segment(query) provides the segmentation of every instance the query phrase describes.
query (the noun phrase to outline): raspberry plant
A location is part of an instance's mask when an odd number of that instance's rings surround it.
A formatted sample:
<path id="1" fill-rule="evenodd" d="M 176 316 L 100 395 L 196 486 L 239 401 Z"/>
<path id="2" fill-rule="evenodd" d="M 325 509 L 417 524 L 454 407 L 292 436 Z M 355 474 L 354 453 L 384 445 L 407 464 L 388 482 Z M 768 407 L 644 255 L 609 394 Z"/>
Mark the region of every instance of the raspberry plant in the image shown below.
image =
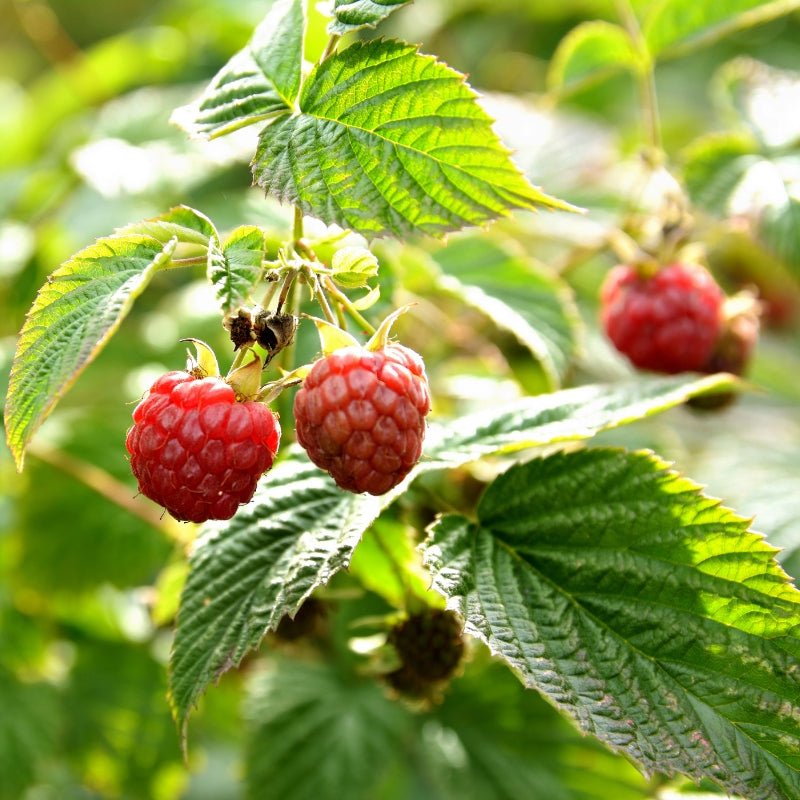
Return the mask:
<path id="1" fill-rule="evenodd" d="M 660 418 L 736 404 L 775 285 L 797 287 L 792 137 L 776 143 L 749 117 L 754 136 L 704 137 L 685 150 L 681 174 L 662 148 L 654 65 L 731 32 L 784 15 L 797 4 L 692 2 L 616 5 L 618 19 L 584 21 L 559 43 L 548 67 L 549 92 L 557 98 L 618 70 L 630 72 L 638 87 L 642 118 L 640 172 L 647 191 L 625 198 L 624 211 L 598 234 L 582 226 L 598 212 L 577 184 L 569 203 L 530 183 L 524 145 L 513 155 L 496 131 L 492 97 L 482 97 L 459 72 L 415 45 L 371 33 L 410 11 L 407 0 L 328 3 L 324 44 L 307 61 L 311 11 L 303 0 L 276 0 L 249 40 L 172 119 L 190 137 L 214 142 L 251 134 L 250 168 L 265 220 L 225 222 L 183 203 L 96 240 L 59 266 L 39 289 L 16 341 L 5 409 L 6 441 L 20 472 L 40 426 L 112 341 L 134 336 L 124 322 L 147 297 L 199 274 L 214 300 L 214 326 L 194 330 L 191 315 L 175 313 L 180 337 L 198 353 L 143 382 L 114 441 L 126 470 L 124 515 L 140 517 L 179 544 L 157 580 L 154 616 L 171 630 L 166 698 L 184 756 L 193 767 L 192 712 L 240 678 L 246 692 L 245 791 L 248 797 L 653 798 L 663 800 L 692 781 L 752 800 L 794 800 L 799 796 L 800 596 L 764 537 L 649 446 Z M 742 182 L 754 164 L 772 164 L 787 190 L 786 201 L 741 207 Z M 739 60 L 722 76 L 748 103 L 781 80 Z M 628 294 L 654 275 L 667 276 L 669 303 L 658 298 L 631 322 Z M 610 318 L 622 337 L 634 364 L 620 363 L 600 331 Z M 706 282 L 674 277 L 674 264 L 696 263 Z M 781 265 L 777 273 L 749 272 L 755 252 Z M 518 117 L 507 138 L 522 144 L 534 117 Z M 466 354 L 475 359 L 465 393 L 454 376 Z M 750 257 L 743 281 L 735 255 L 745 233 Z M 575 227 L 573 246 L 546 234 L 555 226 Z M 649 324 L 658 316 L 669 326 L 664 342 Z M 558 269 L 530 257 L 541 244 Z M 495 392 L 487 401 L 472 395 L 489 383 Z"/>

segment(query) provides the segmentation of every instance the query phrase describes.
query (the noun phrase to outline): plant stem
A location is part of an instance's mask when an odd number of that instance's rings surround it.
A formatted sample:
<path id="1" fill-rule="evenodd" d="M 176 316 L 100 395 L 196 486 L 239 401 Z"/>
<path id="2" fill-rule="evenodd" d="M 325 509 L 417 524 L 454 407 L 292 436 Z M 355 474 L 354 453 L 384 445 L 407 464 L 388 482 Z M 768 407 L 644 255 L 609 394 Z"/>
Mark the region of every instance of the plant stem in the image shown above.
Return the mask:
<path id="1" fill-rule="evenodd" d="M 303 221 L 303 213 L 299 206 L 294 206 L 293 238 L 296 243 L 304 237 Z"/>
<path id="2" fill-rule="evenodd" d="M 280 314 L 284 304 L 294 281 L 298 273 L 297 268 L 291 268 L 286 274 L 277 303 L 275 313 Z"/>
<path id="3" fill-rule="evenodd" d="M 318 275 L 310 270 L 308 272 L 313 276 L 315 297 L 320 305 L 326 318 L 331 324 L 336 325 L 337 323 L 337 319 L 331 308 L 324 290 Z"/>
<path id="4" fill-rule="evenodd" d="M 365 333 L 371 334 L 375 333 L 375 329 L 360 313 L 355 307 L 347 296 L 336 287 L 332 279 L 328 276 L 324 276 L 322 280 L 325 288 L 347 312 L 362 328 Z"/>
<path id="5" fill-rule="evenodd" d="M 661 152 L 662 146 L 654 68 L 654 63 L 637 18 L 629 0 L 615 0 L 615 5 L 619 18 L 631 41 L 632 46 L 638 57 L 636 74 L 642 118 L 644 138 L 649 148 L 656 152 Z"/>

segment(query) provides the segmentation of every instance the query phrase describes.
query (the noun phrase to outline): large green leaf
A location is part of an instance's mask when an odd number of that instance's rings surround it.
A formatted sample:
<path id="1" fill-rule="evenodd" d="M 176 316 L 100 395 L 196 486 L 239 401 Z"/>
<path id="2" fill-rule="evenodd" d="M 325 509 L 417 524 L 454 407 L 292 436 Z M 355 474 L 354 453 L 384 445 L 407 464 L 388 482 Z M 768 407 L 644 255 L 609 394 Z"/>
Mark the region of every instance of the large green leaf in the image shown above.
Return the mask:
<path id="1" fill-rule="evenodd" d="M 559 277 L 520 252 L 512 252 L 509 248 L 481 234 L 453 239 L 434 256 L 443 271 L 437 280 L 441 286 L 490 317 L 496 325 L 514 334 L 531 352 L 541 365 L 549 380 L 551 388 L 558 387 L 577 350 L 580 319 L 569 288 Z"/>
<path id="2" fill-rule="evenodd" d="M 268 786 L 268 796 L 288 800 L 305 800 L 312 797 L 318 800 L 371 800 L 379 795 L 379 789 L 398 762 L 402 743 L 413 731 L 413 720 L 408 712 L 389 701 L 374 681 L 349 675 L 332 664 L 293 662 L 281 659 L 254 679 L 251 685 L 246 707 L 251 730 L 246 757 L 248 799 L 262 800 Z"/>
<path id="3" fill-rule="evenodd" d="M 542 445 L 590 438 L 601 431 L 638 420 L 680 404 L 690 397 L 720 391 L 735 390 L 734 379 L 726 375 L 704 376 L 686 375 L 644 379 L 613 385 L 589 385 L 522 399 L 502 406 L 476 412 L 465 417 L 430 425 L 421 462 L 417 465 L 417 471 L 459 466 L 484 456 Z"/>
<path id="4" fill-rule="evenodd" d="M 365 27 L 374 28 L 394 11 L 409 3 L 412 0 L 333 0 L 333 12 L 334 18 L 327 26 L 328 32 L 333 35 L 342 35 Z"/>
<path id="5" fill-rule="evenodd" d="M 420 232 L 438 235 L 472 225 L 479 225 L 508 214 L 512 209 L 573 208 L 531 186 L 519 171 L 493 131 L 491 118 L 483 111 L 463 76 L 430 56 L 421 55 L 414 46 L 395 41 L 375 40 L 358 42 L 318 64 L 305 81 L 299 99 L 299 112 L 278 118 L 262 132 L 252 168 L 255 182 L 280 201 L 295 204 L 305 213 L 372 237 L 394 235 L 400 237 Z"/>
<path id="6" fill-rule="evenodd" d="M 156 272 L 172 265 L 179 243 L 202 252 L 216 237 L 214 226 L 203 214 L 185 206 L 178 206 L 160 216 L 120 228 L 113 236 L 102 238 L 76 254 L 53 273 L 39 290 L 21 331 L 12 365 L 5 409 L 6 437 L 18 468 L 22 470 L 25 448 L 36 430 L 82 371 L 97 355 L 116 331 L 138 297 Z"/>
<path id="7" fill-rule="evenodd" d="M 18 468 L 22 470 L 25 448 L 38 427 L 81 372 L 94 358 L 115 331 L 155 272 L 169 264 L 177 243 L 175 238 L 165 244 L 149 236 L 136 234 L 103 238 L 75 255 L 51 275 L 40 289 L 21 331 L 11 371 L 5 410 L 6 437 Z"/>
<path id="8" fill-rule="evenodd" d="M 170 697 L 174 713 L 184 733 L 189 711 L 210 682 L 239 663 L 286 614 L 294 614 L 306 597 L 348 564 L 360 536 L 381 511 L 380 498 L 342 492 L 328 476 L 306 460 L 304 454 L 281 461 L 262 482 L 252 503 L 241 509 L 231 522 L 207 524 L 197 541 L 190 559 L 190 571 L 181 599 L 175 642 L 171 660 Z"/>
<path id="9" fill-rule="evenodd" d="M 467 627 L 509 663 L 527 687 L 538 689 L 578 722 L 580 728 L 633 758 L 645 771 L 674 772 L 710 779 L 753 800 L 791 800 L 800 794 L 800 734 L 796 706 L 800 688 L 800 595 L 774 560 L 775 550 L 748 529 L 748 523 L 672 471 L 653 454 L 595 449 L 562 454 L 512 467 L 489 487 L 479 503 L 476 523 L 458 515 L 443 516 L 431 527 L 425 557 L 434 574 L 434 585 L 465 618 Z"/>
<path id="10" fill-rule="evenodd" d="M 573 726 L 536 692 L 524 692 L 518 681 L 502 663 L 477 649 L 462 675 L 449 686 L 442 706 L 436 710 L 435 719 L 441 722 L 446 736 L 456 738 L 466 757 L 458 763 L 432 764 L 440 778 L 441 800 L 637 800 L 652 797 L 648 783 L 624 757 L 612 754 L 597 741 L 580 735 Z"/>
<path id="11" fill-rule="evenodd" d="M 730 34 L 788 14 L 800 7 L 800 0 L 775 0 L 771 3 L 760 0 L 727 0 L 723 2 L 716 0 L 661 0 L 645 3 L 646 11 L 644 18 L 643 31 L 651 54 L 677 55 L 686 49 L 710 43 Z"/>
<path id="12" fill-rule="evenodd" d="M 278 0 L 273 5 L 265 19 L 257 28 L 247 46 L 234 55 L 218 72 L 198 100 L 175 110 L 172 119 L 191 135 L 214 138 L 251 124 L 264 121 L 291 110 L 300 87 L 305 19 L 303 0 Z"/>

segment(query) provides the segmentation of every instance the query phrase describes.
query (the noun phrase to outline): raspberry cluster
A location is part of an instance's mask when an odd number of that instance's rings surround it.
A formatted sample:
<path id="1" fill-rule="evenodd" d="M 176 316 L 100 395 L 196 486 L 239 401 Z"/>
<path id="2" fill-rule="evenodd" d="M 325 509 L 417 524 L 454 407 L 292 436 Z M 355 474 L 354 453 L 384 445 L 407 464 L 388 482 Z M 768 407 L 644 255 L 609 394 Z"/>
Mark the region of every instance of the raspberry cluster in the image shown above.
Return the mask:
<path id="1" fill-rule="evenodd" d="M 431 399 L 422 359 L 413 351 L 394 342 L 374 351 L 354 346 L 344 347 L 316 361 L 295 397 L 294 410 L 297 438 L 314 464 L 327 471 L 341 488 L 357 493 L 384 494 L 400 482 L 420 458 L 425 431 L 425 418 L 430 409 Z"/>
<path id="2" fill-rule="evenodd" d="M 132 471 L 138 481 L 139 491 L 166 509 L 172 516 L 181 521 L 202 522 L 211 519 L 225 520 L 233 517 L 239 505 L 251 501 L 260 476 L 272 466 L 280 438 L 280 428 L 275 416 L 265 404 L 257 402 L 237 402 L 233 388 L 220 378 L 210 377 L 199 379 L 187 372 L 173 371 L 159 377 L 133 412 L 133 426 L 129 429 L 126 440 Z"/>

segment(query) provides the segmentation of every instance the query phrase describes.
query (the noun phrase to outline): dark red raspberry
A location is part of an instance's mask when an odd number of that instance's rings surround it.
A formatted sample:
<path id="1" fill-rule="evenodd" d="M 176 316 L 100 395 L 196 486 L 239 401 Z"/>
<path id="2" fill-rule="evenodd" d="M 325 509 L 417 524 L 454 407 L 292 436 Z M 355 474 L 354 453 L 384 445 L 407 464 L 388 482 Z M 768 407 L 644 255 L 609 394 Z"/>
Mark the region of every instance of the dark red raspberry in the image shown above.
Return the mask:
<path id="1" fill-rule="evenodd" d="M 126 445 L 131 457 L 131 468 L 139 484 L 139 491 L 166 509 L 172 516 L 181 521 L 202 522 L 211 519 L 230 519 L 240 505 L 251 500 L 260 476 L 272 466 L 280 438 L 280 430 L 276 417 L 265 404 L 257 402 L 237 402 L 233 388 L 220 378 L 210 377 L 198 379 L 186 372 L 172 371 L 158 378 L 133 413 L 134 424 L 127 434 Z"/>
<path id="2" fill-rule="evenodd" d="M 701 266 L 676 262 L 660 269 L 651 276 L 642 276 L 634 266 L 620 265 L 610 271 L 601 289 L 601 320 L 607 334 L 617 349 L 637 367 L 664 373 L 676 373 L 684 371 L 703 371 L 713 353 L 722 330 L 722 311 L 725 295 L 708 271 Z"/>
<path id="3" fill-rule="evenodd" d="M 425 417 L 430 409 L 430 394 L 422 360 L 415 352 L 401 345 L 392 343 L 374 351 L 355 346 L 344 347 L 317 361 L 296 394 L 294 404 L 297 438 L 315 464 L 330 473 L 340 488 L 357 493 L 384 494 L 400 482 L 420 458 L 425 429 Z"/>

